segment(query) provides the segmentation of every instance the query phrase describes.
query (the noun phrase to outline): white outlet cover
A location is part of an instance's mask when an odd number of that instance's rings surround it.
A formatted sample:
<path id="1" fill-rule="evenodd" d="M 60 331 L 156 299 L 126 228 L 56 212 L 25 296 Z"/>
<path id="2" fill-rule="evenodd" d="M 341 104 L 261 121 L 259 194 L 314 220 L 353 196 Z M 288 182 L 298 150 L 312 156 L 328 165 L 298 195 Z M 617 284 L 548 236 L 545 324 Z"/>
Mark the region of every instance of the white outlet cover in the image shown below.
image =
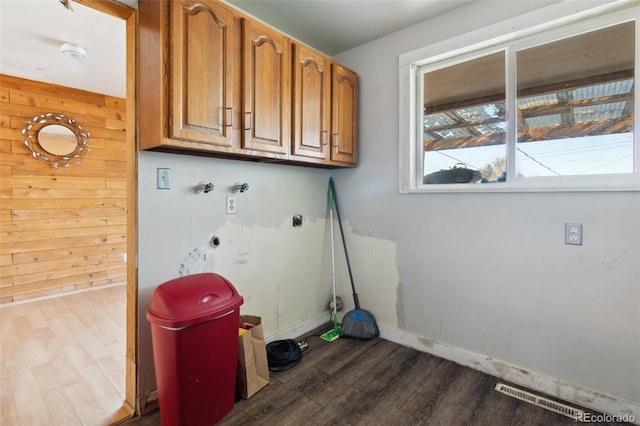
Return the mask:
<path id="1" fill-rule="evenodd" d="M 157 189 L 170 189 L 171 185 L 171 172 L 169 168 L 157 168 Z"/>
<path id="2" fill-rule="evenodd" d="M 226 213 L 229 214 L 236 214 L 237 212 L 237 204 L 236 197 L 234 196 L 227 196 L 226 199 Z"/>

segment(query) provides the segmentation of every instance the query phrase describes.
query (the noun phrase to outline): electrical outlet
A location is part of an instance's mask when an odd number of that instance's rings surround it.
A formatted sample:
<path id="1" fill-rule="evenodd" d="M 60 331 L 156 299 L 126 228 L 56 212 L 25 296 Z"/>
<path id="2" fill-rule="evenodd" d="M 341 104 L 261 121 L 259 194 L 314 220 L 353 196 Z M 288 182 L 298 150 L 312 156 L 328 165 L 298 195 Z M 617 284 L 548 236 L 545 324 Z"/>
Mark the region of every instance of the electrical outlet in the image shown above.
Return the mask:
<path id="1" fill-rule="evenodd" d="M 226 213 L 229 214 L 235 214 L 237 213 L 237 209 L 236 198 L 235 196 L 227 196 L 226 199 Z"/>
<path id="2" fill-rule="evenodd" d="M 565 244 L 582 245 L 582 224 L 572 223 L 565 223 Z"/>

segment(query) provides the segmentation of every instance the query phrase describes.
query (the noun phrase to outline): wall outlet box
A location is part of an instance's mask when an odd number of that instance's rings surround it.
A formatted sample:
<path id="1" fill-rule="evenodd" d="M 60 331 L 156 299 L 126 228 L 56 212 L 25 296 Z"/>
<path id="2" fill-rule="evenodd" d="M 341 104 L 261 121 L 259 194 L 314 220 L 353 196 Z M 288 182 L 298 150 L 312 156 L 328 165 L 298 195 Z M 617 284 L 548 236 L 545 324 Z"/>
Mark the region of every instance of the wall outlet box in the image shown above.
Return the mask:
<path id="1" fill-rule="evenodd" d="M 170 189 L 171 185 L 171 180 L 170 169 L 168 168 L 157 168 L 157 189 Z"/>
<path id="2" fill-rule="evenodd" d="M 582 245 L 582 224 L 574 223 L 565 223 L 565 244 L 578 245 Z"/>
<path id="3" fill-rule="evenodd" d="M 235 196 L 227 196 L 226 199 L 226 213 L 229 214 L 235 214 L 237 213 L 237 209 L 236 198 Z"/>

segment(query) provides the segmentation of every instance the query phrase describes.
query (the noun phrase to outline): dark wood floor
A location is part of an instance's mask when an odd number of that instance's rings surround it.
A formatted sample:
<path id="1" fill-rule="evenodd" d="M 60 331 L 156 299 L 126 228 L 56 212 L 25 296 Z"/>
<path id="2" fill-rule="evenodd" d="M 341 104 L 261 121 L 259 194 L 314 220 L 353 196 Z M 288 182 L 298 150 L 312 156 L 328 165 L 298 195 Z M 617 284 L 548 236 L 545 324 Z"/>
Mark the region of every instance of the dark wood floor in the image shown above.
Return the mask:
<path id="1" fill-rule="evenodd" d="M 440 358 L 381 339 L 361 340 L 342 338 L 329 343 L 314 335 L 306 337 L 308 348 L 299 364 L 287 371 L 270 373 L 271 383 L 249 399 L 238 401 L 231 412 L 221 421 L 220 425 L 419 425 L 485 425 L 489 426 L 512 425 L 576 425 L 575 420 L 523 402 L 493 390 L 498 379 Z M 156 412 L 127 422 L 129 426 L 160 425 L 160 414 Z"/>

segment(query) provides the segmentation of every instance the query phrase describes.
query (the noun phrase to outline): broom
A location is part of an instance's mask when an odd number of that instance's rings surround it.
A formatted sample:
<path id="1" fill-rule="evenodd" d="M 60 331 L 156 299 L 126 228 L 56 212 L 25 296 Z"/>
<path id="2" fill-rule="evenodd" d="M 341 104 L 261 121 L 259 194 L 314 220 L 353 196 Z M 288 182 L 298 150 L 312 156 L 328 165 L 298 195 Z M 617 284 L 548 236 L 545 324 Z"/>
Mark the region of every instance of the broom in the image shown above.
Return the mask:
<path id="1" fill-rule="evenodd" d="M 330 185 L 328 188 L 328 196 L 330 220 L 331 250 L 332 285 L 333 287 L 333 329 L 326 332 L 321 335 L 320 338 L 326 341 L 331 342 L 337 340 L 340 336 L 340 328 L 338 324 L 337 317 L 336 290 L 335 265 L 334 239 L 333 216 L 333 195 Z"/>
<path id="2" fill-rule="evenodd" d="M 355 309 L 346 313 L 342 320 L 340 336 L 345 336 L 363 339 L 370 339 L 379 336 L 379 330 L 377 324 L 373 315 L 360 307 L 358 296 L 356 291 L 348 254 L 342 223 L 340 216 L 338 201 L 333 178 L 329 177 L 329 183 L 331 192 L 337 215 L 348 271 L 354 299 Z"/>

